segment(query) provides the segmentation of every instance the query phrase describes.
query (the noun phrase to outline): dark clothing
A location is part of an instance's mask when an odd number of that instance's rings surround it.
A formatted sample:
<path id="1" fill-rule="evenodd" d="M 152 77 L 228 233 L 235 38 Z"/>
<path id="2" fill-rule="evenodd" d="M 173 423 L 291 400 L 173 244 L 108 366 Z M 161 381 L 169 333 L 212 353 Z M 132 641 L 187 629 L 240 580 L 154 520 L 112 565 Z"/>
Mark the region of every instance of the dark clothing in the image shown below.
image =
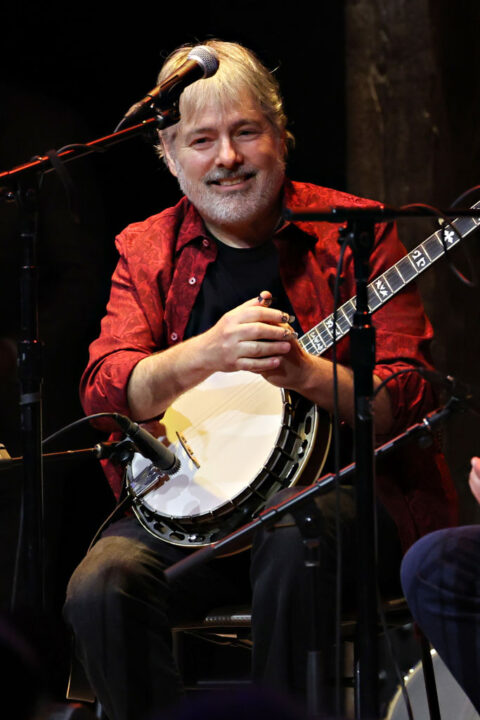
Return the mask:
<path id="1" fill-rule="evenodd" d="M 203 282 L 190 316 L 185 332 L 184 339 L 197 335 L 209 329 L 227 312 L 256 296 L 263 290 L 269 290 L 273 297 L 271 306 L 293 316 L 293 309 L 280 281 L 278 254 L 275 245 L 271 241 L 254 248 L 234 248 L 216 240 L 217 256 L 215 262 L 209 265 Z M 303 330 L 296 318 L 291 324 L 294 330 L 301 335 Z"/>
<path id="2" fill-rule="evenodd" d="M 478 712 L 480 711 L 480 526 L 467 526 L 440 530 L 421 538 L 407 553 L 402 564 L 402 583 L 407 600 L 414 617 L 453 675 L 470 699 Z"/>
<path id="3" fill-rule="evenodd" d="M 336 499 L 334 491 L 316 497 L 315 503 L 320 531 L 318 596 L 312 607 L 311 571 L 305 566 L 306 556 L 302 537 L 292 517 L 287 515 L 273 532 L 261 530 L 257 535 L 253 547 L 251 573 L 253 592 L 253 608 L 252 619 L 254 643 L 252 674 L 255 681 L 279 689 L 286 688 L 298 698 L 305 698 L 307 673 L 307 651 L 312 648 L 312 613 L 315 612 L 319 631 L 319 649 L 329 648 L 330 652 L 323 652 L 324 672 L 324 712 L 333 714 L 334 659 L 333 646 L 335 635 L 334 609 L 335 604 L 336 554 Z M 355 518 L 355 500 L 352 488 L 342 487 L 340 493 L 340 523 L 342 550 L 342 608 L 352 610 L 357 604 L 358 539 Z M 401 557 L 401 547 L 394 523 L 381 504 L 377 502 L 377 522 L 379 542 L 378 555 L 379 586 L 383 596 L 394 597 L 401 593 L 398 570 Z M 272 501 L 276 503 L 279 496 L 287 496 L 293 490 L 286 490 L 278 494 Z"/>
<path id="4" fill-rule="evenodd" d="M 77 652 L 109 718 L 113 720 L 145 720 L 154 709 L 163 709 L 182 697 L 182 683 L 172 657 L 170 628 L 180 620 L 199 618 L 214 607 L 252 602 L 248 579 L 249 551 L 201 565 L 178 579 L 171 587 L 167 586 L 162 571 L 184 557 L 189 551 L 157 540 L 132 516 L 119 521 L 109 528 L 74 573 L 68 589 L 65 616 L 75 631 Z M 252 550 L 251 573 L 253 592 L 253 680 L 280 693 L 292 693 L 299 703 L 305 697 L 307 652 L 311 637 L 310 578 L 304 564 L 304 547 L 297 529 L 288 515 L 285 519 L 289 526 L 258 535 Z M 334 629 L 333 615 L 335 579 L 335 497 L 330 493 L 319 498 L 323 538 L 320 555 L 319 584 L 321 589 L 319 618 L 322 629 L 322 647 L 331 647 Z M 394 594 L 399 591 L 398 570 L 401 552 L 395 525 L 383 508 L 378 506 L 380 547 L 379 570 L 382 591 Z M 344 488 L 341 500 L 341 523 L 344 558 L 343 574 L 345 597 L 355 594 L 355 556 L 354 505 L 352 493 Z M 330 676 L 334 668 L 330 665 L 326 669 Z"/>
<path id="5" fill-rule="evenodd" d="M 66 616 L 75 631 L 77 646 L 89 676 L 111 720 L 141 720 L 178 697 L 182 687 L 171 655 L 169 630 L 176 617 L 198 616 L 213 606 L 249 599 L 248 553 L 204 565 L 173 588 L 167 587 L 161 570 L 182 557 L 187 551 L 158 541 L 141 528 L 135 518 L 128 518 L 111 526 L 72 576 L 67 595 Z M 207 232 L 195 208 L 184 198 L 176 207 L 126 229 L 118 238 L 119 262 L 113 278 L 111 296 L 100 336 L 90 347 L 90 361 L 82 380 L 81 393 L 86 412 L 115 411 L 128 415 L 127 382 L 137 362 L 184 339 L 186 332 L 198 332 L 215 319 L 215 264 L 220 248 Z M 254 542 L 251 569 L 255 680 L 296 695 L 304 691 L 306 652 L 309 644 L 311 595 L 303 564 L 303 544 L 297 528 L 291 527 L 260 535 Z M 447 473 L 442 473 L 442 459 L 438 454 L 418 453 L 412 460 L 396 458 L 390 474 L 379 474 L 378 486 L 380 519 L 381 576 L 388 590 L 395 588 L 401 551 L 394 518 L 405 548 L 427 529 L 451 523 L 454 518 L 454 493 Z M 338 257 L 338 228 L 325 223 L 288 223 L 277 231 L 271 244 L 241 256 L 263 258 L 273 286 L 283 288 L 302 329 L 309 330 L 333 311 L 333 284 Z M 428 364 L 427 348 L 432 332 L 415 290 L 410 286 L 377 313 L 377 376 L 385 378 L 406 365 Z M 331 495 L 318 499 L 322 514 L 319 617 L 326 619 L 322 650 L 331 644 L 333 598 L 335 502 Z M 418 374 L 400 375 L 389 384 L 396 431 L 421 418 L 435 404 L 431 388 Z M 286 183 L 284 200 L 290 207 L 345 204 L 368 205 L 367 201 L 311 185 Z M 356 543 L 352 494 L 343 489 L 340 518 L 345 561 L 344 578 L 349 593 L 354 579 Z M 379 226 L 372 258 L 372 276 L 377 276 L 405 254 L 392 226 Z M 342 282 L 342 302 L 355 294 L 351 253 L 347 250 Z M 349 344 L 346 338 L 338 344 L 338 362 L 349 365 Z M 277 253 L 281 284 L 272 272 L 273 247 Z M 109 477 L 118 495 L 119 478 L 109 470 Z M 234 301 L 236 279 L 241 284 L 241 272 L 227 291 Z M 217 312 L 224 310 L 223 299 Z"/>
<path id="6" fill-rule="evenodd" d="M 185 556 L 188 551 L 156 539 L 142 527 L 133 515 L 114 523 L 95 545 L 75 572 L 68 587 L 65 614 L 75 633 L 75 648 L 96 693 L 110 720 L 146 720 L 154 710 L 164 709 L 182 696 L 182 682 L 172 657 L 171 627 L 180 619 L 200 617 L 214 606 L 249 601 L 248 572 L 248 552 L 203 566 L 182 578 L 172 588 L 168 587 L 162 571 Z"/>

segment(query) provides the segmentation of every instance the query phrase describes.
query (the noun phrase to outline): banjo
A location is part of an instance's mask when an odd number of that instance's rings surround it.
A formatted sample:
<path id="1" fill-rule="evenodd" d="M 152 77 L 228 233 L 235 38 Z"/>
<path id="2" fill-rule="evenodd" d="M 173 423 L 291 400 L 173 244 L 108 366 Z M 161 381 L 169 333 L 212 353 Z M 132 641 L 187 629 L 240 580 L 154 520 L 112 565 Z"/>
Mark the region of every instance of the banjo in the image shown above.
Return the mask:
<path id="1" fill-rule="evenodd" d="M 272 386 L 261 376 L 243 370 L 231 373 L 217 372 L 175 400 L 161 420 L 146 424 L 146 428 L 174 452 L 181 463 L 178 471 L 168 476 L 137 452 L 126 468 L 126 484 L 134 512 L 143 526 L 159 539 L 181 546 L 193 547 L 211 544 L 253 519 L 263 508 L 267 500 L 281 488 L 310 484 L 320 476 L 326 460 L 331 440 L 331 423 L 329 414 L 298 394 Z M 368 285 L 369 310 L 373 313 L 479 225 L 480 218 L 461 218 L 454 221 L 459 234 L 450 229 L 438 230 Z M 334 318 L 332 313 L 298 340 L 304 351 L 319 356 L 333 345 Z M 353 323 L 356 306 L 354 297 L 337 309 L 335 335 L 339 340 L 347 334 Z M 480 208 L 480 201 L 473 208 Z"/>

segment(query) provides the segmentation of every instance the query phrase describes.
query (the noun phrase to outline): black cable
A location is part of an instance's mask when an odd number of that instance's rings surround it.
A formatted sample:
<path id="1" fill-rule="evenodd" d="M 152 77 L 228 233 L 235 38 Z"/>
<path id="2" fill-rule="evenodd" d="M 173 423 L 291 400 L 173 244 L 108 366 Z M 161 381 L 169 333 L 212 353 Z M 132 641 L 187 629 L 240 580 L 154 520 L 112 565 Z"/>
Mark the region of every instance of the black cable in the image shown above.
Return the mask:
<path id="1" fill-rule="evenodd" d="M 412 367 L 404 368 L 394 372 L 385 379 L 374 389 L 373 398 L 392 380 L 397 377 L 403 374 L 415 372 L 421 375 L 426 368 L 419 366 L 420 367 L 410 366 Z"/>
<path id="2" fill-rule="evenodd" d="M 18 527 L 18 532 L 14 563 L 13 577 L 12 582 L 12 590 L 10 596 L 10 608 L 13 613 L 16 605 L 20 566 L 21 550 L 23 541 L 24 527 L 24 503 L 22 498 L 20 505 L 20 511 Z M 115 413 L 99 413 L 82 418 L 62 428 L 43 440 L 42 446 L 53 439 L 54 439 L 70 429 L 90 420 L 105 417 L 114 417 Z M 106 524 L 103 522 L 102 527 Z"/>
<path id="3" fill-rule="evenodd" d="M 22 490 L 19 513 L 18 532 L 14 563 L 14 569 L 12 581 L 12 589 L 10 597 L 10 612 L 13 613 L 15 612 L 17 596 L 17 588 L 19 579 L 19 575 L 22 543 L 24 531 L 24 489 L 22 483 Z"/>
<path id="4" fill-rule="evenodd" d="M 42 442 L 42 446 L 46 444 L 52 440 L 60 436 L 65 432 L 78 426 L 86 422 L 97 419 L 104 418 L 109 418 L 114 419 L 119 414 L 111 412 L 101 412 L 81 418 L 63 427 L 46 438 Z"/>
<path id="5" fill-rule="evenodd" d="M 388 655 L 391 659 L 395 674 L 400 687 L 405 704 L 409 720 L 414 720 L 413 710 L 406 686 L 404 676 L 401 671 L 396 660 L 389 630 L 387 626 L 386 619 L 378 585 L 377 586 L 377 601 L 380 618 L 380 622 L 383 630 L 386 642 Z"/>
<path id="6" fill-rule="evenodd" d="M 463 202 L 470 196 L 475 193 L 480 191 L 480 185 L 475 185 L 470 188 L 462 193 L 463 194 L 459 195 L 451 205 L 452 208 L 458 205 Z"/>
<path id="7" fill-rule="evenodd" d="M 132 503 L 133 499 L 131 495 L 126 495 L 115 507 L 109 514 L 101 524 L 97 530 L 90 543 L 87 552 L 88 553 L 97 541 L 100 535 L 103 531 L 110 523 L 115 517 L 118 514 L 127 506 Z"/>
<path id="8" fill-rule="evenodd" d="M 400 210 L 423 208 L 429 210 L 438 216 L 443 222 L 441 228 L 441 234 L 440 236 L 445 255 L 447 256 L 447 262 L 450 269 L 460 282 L 470 288 L 476 287 L 478 283 L 473 264 L 469 255 L 464 251 L 467 257 L 470 267 L 473 280 L 468 279 L 451 261 L 448 252 L 448 247 L 445 238 L 445 232 L 447 226 L 451 227 L 453 231 L 460 241 L 463 237 L 453 221 L 439 209 L 431 205 L 423 203 L 413 203 L 401 206 Z"/>

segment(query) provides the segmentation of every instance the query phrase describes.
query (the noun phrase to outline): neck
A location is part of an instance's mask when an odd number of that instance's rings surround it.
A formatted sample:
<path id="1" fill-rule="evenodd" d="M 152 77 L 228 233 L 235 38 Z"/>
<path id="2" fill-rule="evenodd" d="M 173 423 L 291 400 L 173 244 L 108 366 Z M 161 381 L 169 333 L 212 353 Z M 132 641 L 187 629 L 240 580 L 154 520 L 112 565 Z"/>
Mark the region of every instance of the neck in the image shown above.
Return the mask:
<path id="1" fill-rule="evenodd" d="M 229 224 L 228 222 L 216 223 L 203 217 L 206 226 L 213 236 L 217 238 L 222 242 L 232 247 L 241 248 L 254 247 L 262 244 L 272 237 L 279 223 L 281 216 L 281 205 L 279 201 L 268 213 L 264 213 L 260 218 L 256 218 L 244 223 L 233 223 Z"/>

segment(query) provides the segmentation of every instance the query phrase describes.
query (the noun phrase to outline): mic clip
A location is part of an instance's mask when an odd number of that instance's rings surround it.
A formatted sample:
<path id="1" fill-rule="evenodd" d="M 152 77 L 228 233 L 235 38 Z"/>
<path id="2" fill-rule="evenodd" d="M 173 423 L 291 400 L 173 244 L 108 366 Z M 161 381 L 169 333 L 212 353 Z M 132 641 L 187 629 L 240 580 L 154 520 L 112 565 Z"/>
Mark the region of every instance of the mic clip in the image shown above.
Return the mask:
<path id="1" fill-rule="evenodd" d="M 122 466 L 131 462 L 136 451 L 136 448 L 134 444 L 128 437 L 124 439 L 116 442 L 97 443 L 95 446 L 95 455 L 98 460 L 109 460 L 114 463 Z"/>

